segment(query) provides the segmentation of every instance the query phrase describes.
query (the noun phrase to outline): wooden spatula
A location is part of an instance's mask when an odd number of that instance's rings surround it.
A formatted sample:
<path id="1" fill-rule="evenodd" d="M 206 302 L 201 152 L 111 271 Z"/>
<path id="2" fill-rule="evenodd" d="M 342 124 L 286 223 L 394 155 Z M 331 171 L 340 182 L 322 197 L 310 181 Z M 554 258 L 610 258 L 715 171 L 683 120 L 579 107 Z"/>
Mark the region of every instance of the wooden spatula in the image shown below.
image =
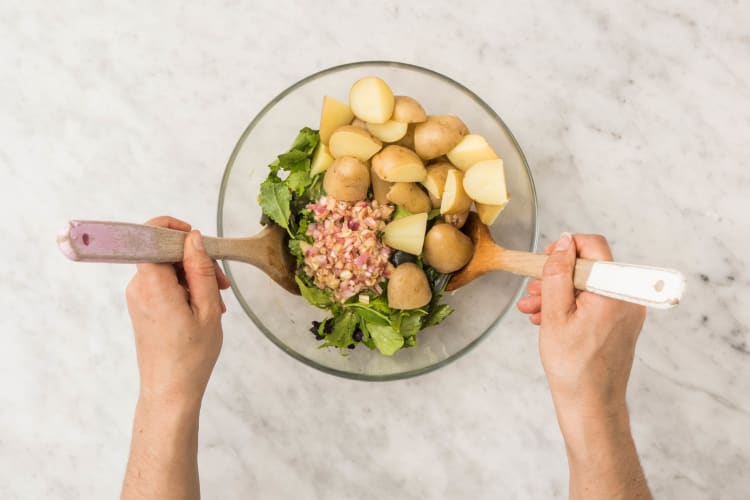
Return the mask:
<path id="1" fill-rule="evenodd" d="M 186 232 L 138 224 L 90 221 L 71 221 L 58 236 L 58 244 L 64 255 L 72 260 L 86 262 L 131 263 L 173 263 L 182 261 Z M 260 269 L 274 281 L 293 294 L 300 293 L 294 278 L 295 262 L 287 247 L 287 232 L 282 228 L 273 224 L 267 226 L 254 236 L 243 238 L 226 238 L 204 237 L 204 245 L 209 256 L 217 260 L 233 260 L 250 264 Z"/>
<path id="2" fill-rule="evenodd" d="M 685 281 L 681 273 L 674 270 L 611 262 L 577 259 L 574 274 L 574 286 L 579 289 L 622 300 L 656 308 L 666 309 L 678 304 L 683 293 Z M 474 244 L 474 255 L 468 264 L 453 276 L 447 287 L 449 291 L 458 289 L 483 274 L 494 271 L 504 271 L 535 278 L 541 278 L 544 265 L 547 259 L 547 255 L 505 249 L 494 242 L 487 226 L 481 222 L 476 214 L 471 212 L 462 230 L 470 237 Z"/>

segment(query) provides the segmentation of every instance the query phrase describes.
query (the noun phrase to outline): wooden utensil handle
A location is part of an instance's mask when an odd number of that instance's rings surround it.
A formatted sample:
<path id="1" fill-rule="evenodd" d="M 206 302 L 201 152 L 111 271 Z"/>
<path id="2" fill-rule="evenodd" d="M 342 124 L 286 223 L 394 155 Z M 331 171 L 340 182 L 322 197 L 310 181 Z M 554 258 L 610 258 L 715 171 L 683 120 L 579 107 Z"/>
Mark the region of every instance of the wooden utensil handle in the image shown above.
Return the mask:
<path id="1" fill-rule="evenodd" d="M 138 224 L 92 221 L 71 221 L 58 235 L 58 244 L 63 253 L 72 260 L 86 262 L 129 263 L 170 263 L 182 261 L 184 242 L 187 233 L 176 230 Z M 209 256 L 215 259 L 222 259 L 227 255 L 229 239 L 204 237 L 204 245 Z"/>
<path id="2" fill-rule="evenodd" d="M 683 275 L 678 271 L 669 269 L 613 262 L 577 259 L 574 272 L 574 286 L 578 289 L 621 300 L 656 308 L 666 309 L 678 304 L 683 293 L 685 282 Z M 500 252 L 499 263 L 502 269 L 513 273 L 540 279 L 547 259 L 547 255 L 508 250 Z"/>

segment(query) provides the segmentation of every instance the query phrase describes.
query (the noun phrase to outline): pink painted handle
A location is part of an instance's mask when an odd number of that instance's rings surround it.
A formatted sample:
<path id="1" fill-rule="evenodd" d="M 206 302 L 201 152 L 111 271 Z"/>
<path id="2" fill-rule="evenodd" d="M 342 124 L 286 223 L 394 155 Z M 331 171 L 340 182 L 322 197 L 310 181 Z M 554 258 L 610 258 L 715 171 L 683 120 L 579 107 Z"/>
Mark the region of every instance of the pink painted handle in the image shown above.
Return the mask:
<path id="1" fill-rule="evenodd" d="M 176 262 L 182 261 L 184 240 L 187 233 L 175 230 L 136 224 L 109 222 L 83 221 L 72 221 L 58 234 L 57 243 L 63 254 L 71 260 L 88 262 L 127 263 L 149 262 L 153 263 Z"/>

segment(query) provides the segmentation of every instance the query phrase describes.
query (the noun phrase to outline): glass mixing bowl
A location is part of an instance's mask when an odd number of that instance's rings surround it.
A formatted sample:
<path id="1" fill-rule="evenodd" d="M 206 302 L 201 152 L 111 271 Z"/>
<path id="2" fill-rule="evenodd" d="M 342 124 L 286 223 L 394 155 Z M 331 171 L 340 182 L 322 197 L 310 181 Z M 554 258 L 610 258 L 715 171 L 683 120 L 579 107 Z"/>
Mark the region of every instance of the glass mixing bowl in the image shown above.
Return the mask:
<path id="1" fill-rule="evenodd" d="M 396 94 L 414 96 L 430 114 L 457 114 L 473 132 L 483 135 L 504 161 L 507 185 L 512 200 L 490 229 L 498 244 L 511 249 L 535 251 L 538 237 L 536 196 L 531 173 L 520 147 L 506 125 L 488 105 L 467 88 L 445 76 L 425 68 L 396 62 L 368 61 L 333 67 L 307 77 L 286 89 L 261 110 L 242 134 L 230 158 L 222 180 L 218 209 L 218 236 L 237 237 L 252 235 L 260 230 L 261 209 L 256 201 L 260 184 L 268 174 L 267 165 L 288 148 L 299 130 L 305 126 L 317 129 L 323 96 L 328 94 L 346 102 L 350 86 L 360 77 L 375 76 L 383 78 Z M 263 273 L 250 265 L 225 261 L 224 266 L 237 299 L 253 322 L 271 341 L 297 360 L 327 373 L 349 378 L 365 380 L 393 380 L 423 374 L 447 364 L 468 351 L 489 333 L 512 307 L 522 291 L 526 279 L 507 273 L 490 273 L 459 290 L 443 297 L 456 311 L 440 325 L 426 329 L 418 335 L 418 346 L 401 350 L 391 357 L 386 357 L 361 345 L 344 355 L 335 348 L 322 349 L 309 331 L 312 321 L 322 319 L 326 312 L 309 305 L 302 297 L 293 295 L 276 285 Z"/>

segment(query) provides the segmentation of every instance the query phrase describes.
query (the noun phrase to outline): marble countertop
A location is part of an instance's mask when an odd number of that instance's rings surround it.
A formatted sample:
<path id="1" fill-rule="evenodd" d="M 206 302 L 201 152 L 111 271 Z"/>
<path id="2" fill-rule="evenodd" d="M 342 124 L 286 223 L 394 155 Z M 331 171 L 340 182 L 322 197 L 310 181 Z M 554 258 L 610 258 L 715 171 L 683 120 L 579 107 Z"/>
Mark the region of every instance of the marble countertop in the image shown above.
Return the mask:
<path id="1" fill-rule="evenodd" d="M 230 151 L 249 120 L 284 87 L 321 68 L 362 59 L 393 59 L 433 68 L 470 87 L 501 114 L 525 150 L 539 191 L 542 244 L 565 230 L 608 234 L 617 259 L 683 269 L 688 279 L 687 295 L 678 310 L 650 313 L 640 341 L 629 390 L 634 435 L 650 485 L 660 499 L 746 498 L 750 468 L 750 260 L 748 139 L 750 135 L 750 8 L 746 2 L 635 2 L 606 6 L 599 2 L 526 2 L 504 5 L 487 2 L 368 2 L 333 0 L 317 4 L 285 0 L 270 2 L 116 2 L 42 2 L 38 0 L 0 5 L 0 206 L 5 214 L 0 272 L 0 381 L 0 498 L 116 498 L 124 471 L 137 386 L 135 352 L 123 295 L 132 267 L 75 265 L 64 260 L 54 245 L 55 231 L 71 217 L 139 221 L 164 212 L 214 234 L 218 185 Z M 566 457 L 538 356 L 536 330 L 515 311 L 476 350 L 437 372 L 405 381 L 371 384 L 340 379 L 303 366 L 271 344 L 249 320 L 229 293 L 224 346 L 204 403 L 200 440 L 201 478 L 204 498 L 564 498 L 567 493 Z"/>

